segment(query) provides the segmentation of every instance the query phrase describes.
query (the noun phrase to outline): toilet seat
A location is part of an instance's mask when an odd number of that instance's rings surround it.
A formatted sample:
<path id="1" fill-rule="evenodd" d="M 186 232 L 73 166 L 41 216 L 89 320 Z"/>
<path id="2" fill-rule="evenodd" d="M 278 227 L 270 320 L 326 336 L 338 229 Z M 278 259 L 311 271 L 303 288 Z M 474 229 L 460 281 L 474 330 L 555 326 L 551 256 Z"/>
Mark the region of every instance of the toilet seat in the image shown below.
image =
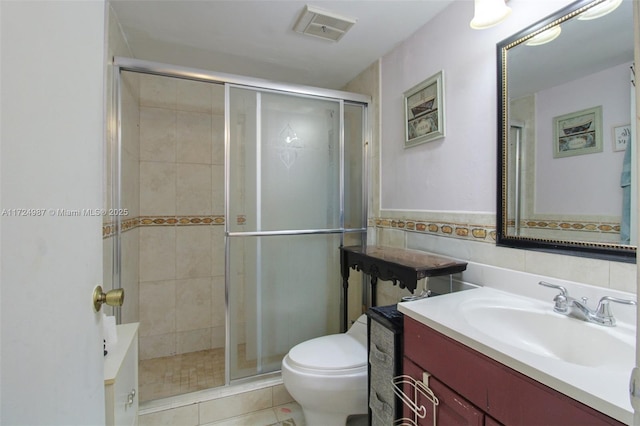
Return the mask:
<path id="1" fill-rule="evenodd" d="M 368 406 L 367 325 L 361 318 L 351 327 L 347 333 L 327 335 L 306 341 L 294 346 L 282 360 L 282 380 L 286 389 L 302 408 L 307 426 L 346 425 L 349 415 L 367 414 Z"/>
<path id="2" fill-rule="evenodd" d="M 366 369 L 367 359 L 367 351 L 360 341 L 352 336 L 347 334 L 336 334 L 320 337 L 303 342 L 297 345 L 289 351 L 288 360 L 291 367 L 297 367 L 307 371 L 312 370 L 319 374 L 339 374 L 345 370 Z"/>

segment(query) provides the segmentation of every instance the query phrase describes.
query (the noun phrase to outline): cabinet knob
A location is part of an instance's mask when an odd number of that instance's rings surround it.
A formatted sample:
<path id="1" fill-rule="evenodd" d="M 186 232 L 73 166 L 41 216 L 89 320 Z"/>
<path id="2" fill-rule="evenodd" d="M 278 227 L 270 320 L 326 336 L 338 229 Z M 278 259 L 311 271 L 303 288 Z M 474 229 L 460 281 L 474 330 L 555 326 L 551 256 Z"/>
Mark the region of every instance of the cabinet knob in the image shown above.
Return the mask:
<path id="1" fill-rule="evenodd" d="M 129 407 L 133 405 L 136 393 L 135 389 L 132 389 L 130 393 L 128 394 L 127 403 L 127 404 Z"/>

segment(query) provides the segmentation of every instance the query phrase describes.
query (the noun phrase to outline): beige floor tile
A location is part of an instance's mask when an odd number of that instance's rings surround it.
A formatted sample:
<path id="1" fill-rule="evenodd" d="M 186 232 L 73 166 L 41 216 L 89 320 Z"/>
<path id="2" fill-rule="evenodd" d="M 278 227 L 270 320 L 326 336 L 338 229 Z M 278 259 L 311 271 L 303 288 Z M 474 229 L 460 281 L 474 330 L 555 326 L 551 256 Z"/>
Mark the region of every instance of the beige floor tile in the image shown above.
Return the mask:
<path id="1" fill-rule="evenodd" d="M 200 412 L 200 421 L 203 423 L 214 422 L 234 417 L 240 416 L 267 409 L 272 407 L 272 393 L 271 388 L 264 388 L 250 391 L 235 395 L 205 402 L 199 404 Z"/>
<path id="2" fill-rule="evenodd" d="M 224 385 L 224 348 L 211 349 L 165 357 L 141 360 L 139 364 L 139 375 L 140 401 L 148 401 L 182 394 L 220 386 Z"/>
<path id="3" fill-rule="evenodd" d="M 160 426 L 165 425 L 170 426 L 174 426 L 178 425 L 183 426 L 198 426 L 198 410 L 196 404 L 177 408 L 139 416 L 139 426 Z"/>
<path id="4" fill-rule="evenodd" d="M 276 423 L 278 420 L 273 409 L 266 409 L 245 415 L 239 416 L 208 424 L 208 426 L 246 426 L 250 425 L 255 426 L 264 426 Z"/>
<path id="5" fill-rule="evenodd" d="M 273 387 L 273 392 L 274 406 L 282 405 L 292 403 L 290 402 L 295 402 L 294 400 L 288 392 L 283 384 Z"/>
<path id="6" fill-rule="evenodd" d="M 294 419 L 296 426 L 303 426 L 306 424 L 302 410 L 299 404 L 294 402 L 273 407 L 278 421 L 283 421 L 289 419 Z"/>

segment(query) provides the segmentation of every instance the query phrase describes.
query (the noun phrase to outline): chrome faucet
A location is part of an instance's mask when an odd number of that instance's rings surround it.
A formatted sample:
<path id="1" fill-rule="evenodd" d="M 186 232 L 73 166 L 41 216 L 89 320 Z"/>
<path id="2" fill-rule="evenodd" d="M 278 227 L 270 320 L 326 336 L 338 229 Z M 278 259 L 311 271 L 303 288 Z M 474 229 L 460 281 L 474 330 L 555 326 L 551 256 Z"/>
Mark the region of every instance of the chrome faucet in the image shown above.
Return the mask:
<path id="1" fill-rule="evenodd" d="M 600 299 L 596 308 L 592 310 L 587 306 L 588 298 L 584 297 L 579 300 L 569 296 L 567 289 L 562 286 L 549 283 L 544 281 L 539 281 L 540 285 L 556 289 L 561 292 L 554 297 L 554 311 L 569 316 L 590 322 L 605 326 L 613 327 L 616 323 L 615 319 L 611 311 L 610 302 L 613 302 L 630 305 L 637 305 L 634 300 L 623 299 L 609 296 L 605 296 Z"/>

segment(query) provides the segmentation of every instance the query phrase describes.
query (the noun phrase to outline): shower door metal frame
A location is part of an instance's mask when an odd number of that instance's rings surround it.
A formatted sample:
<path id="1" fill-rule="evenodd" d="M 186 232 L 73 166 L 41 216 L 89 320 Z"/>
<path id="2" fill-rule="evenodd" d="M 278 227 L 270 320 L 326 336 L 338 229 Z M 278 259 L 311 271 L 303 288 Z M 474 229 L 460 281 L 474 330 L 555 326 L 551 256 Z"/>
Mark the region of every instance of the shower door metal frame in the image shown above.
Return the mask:
<path id="1" fill-rule="evenodd" d="M 122 206 L 121 168 L 122 158 L 122 141 L 121 124 L 122 120 L 121 109 L 122 92 L 121 71 L 119 67 L 114 64 L 112 71 L 112 77 L 111 112 L 115 116 L 106 118 L 114 120 L 112 124 L 115 135 L 111 133 L 106 139 L 108 144 L 105 150 L 105 156 L 111 156 L 111 193 L 106 195 L 110 198 L 111 207 L 119 211 Z M 115 229 L 113 234 L 112 257 L 111 289 L 122 288 L 121 271 L 122 264 L 121 259 L 122 252 L 121 247 L 122 219 L 122 215 L 115 215 L 113 225 Z M 120 306 L 116 306 L 113 311 L 117 324 L 121 324 L 122 320 L 122 310 Z M 106 129 L 111 128 L 107 124 Z M 105 157 L 105 167 L 107 162 Z"/>
<path id="2" fill-rule="evenodd" d="M 340 242 L 342 246 L 344 233 L 363 233 L 363 244 L 366 239 L 367 225 L 367 181 L 368 159 L 367 155 L 368 137 L 368 103 L 351 102 L 363 106 L 363 158 L 362 199 L 363 213 L 362 222 L 365 227 L 348 229 L 344 227 L 345 193 L 344 189 L 345 183 L 344 162 L 345 156 L 344 107 L 345 99 L 309 93 L 305 91 L 292 92 L 272 88 L 254 87 L 232 83 L 225 83 L 225 173 L 225 271 L 230 271 L 230 238 L 237 237 L 254 237 L 334 234 L 341 235 Z M 252 90 L 259 94 L 267 92 L 318 100 L 334 101 L 339 103 L 340 113 L 339 152 L 339 228 L 307 229 L 268 231 L 250 231 L 234 232 L 229 230 L 230 204 L 229 200 L 230 188 L 230 119 L 230 88 L 236 88 Z M 227 308 L 225 342 L 225 365 L 229 367 L 231 355 L 230 329 L 231 325 L 229 307 L 230 278 L 229 274 L 225 273 L 225 304 Z M 231 368 L 225 368 L 225 383 L 242 382 L 246 379 L 238 379 L 232 380 L 230 376 Z M 341 310 L 348 310 L 348 300 L 341 300 Z M 258 372 L 254 377 L 263 374 L 270 374 Z M 258 126 L 261 120 L 259 116 L 257 120 Z M 258 360 L 258 370 L 260 365 Z"/>
<path id="3" fill-rule="evenodd" d="M 371 109 L 371 98 L 365 95 L 342 91 L 280 82 L 236 75 L 124 57 L 114 57 L 112 62 L 113 76 L 113 111 L 115 116 L 107 119 L 115 119 L 116 139 L 114 144 L 116 152 L 112 173 L 113 192 L 112 196 L 113 208 L 117 209 L 121 208 L 121 152 L 122 146 L 121 123 L 121 72 L 126 71 L 225 85 L 225 124 L 224 128 L 225 160 L 225 337 L 225 386 L 231 385 L 230 370 L 230 337 L 229 282 L 230 254 L 229 237 L 250 236 L 327 234 L 341 234 L 340 242 L 342 245 L 345 233 L 361 233 L 363 245 L 367 239 L 369 162 L 369 143 L 371 139 L 370 119 Z M 324 100 L 338 101 L 340 105 L 340 132 L 339 136 L 340 156 L 340 185 L 339 218 L 340 228 L 252 232 L 230 232 L 228 227 L 229 199 L 229 125 L 229 87 L 237 87 L 259 91 L 265 91 Z M 362 228 L 344 229 L 344 103 L 361 106 L 363 110 L 362 185 Z M 120 287 L 121 248 L 120 243 L 121 231 L 121 218 L 116 216 L 113 254 L 114 258 L 113 285 Z M 348 309 L 347 300 L 342 300 L 340 309 Z M 238 379 L 234 383 L 246 380 Z"/>

